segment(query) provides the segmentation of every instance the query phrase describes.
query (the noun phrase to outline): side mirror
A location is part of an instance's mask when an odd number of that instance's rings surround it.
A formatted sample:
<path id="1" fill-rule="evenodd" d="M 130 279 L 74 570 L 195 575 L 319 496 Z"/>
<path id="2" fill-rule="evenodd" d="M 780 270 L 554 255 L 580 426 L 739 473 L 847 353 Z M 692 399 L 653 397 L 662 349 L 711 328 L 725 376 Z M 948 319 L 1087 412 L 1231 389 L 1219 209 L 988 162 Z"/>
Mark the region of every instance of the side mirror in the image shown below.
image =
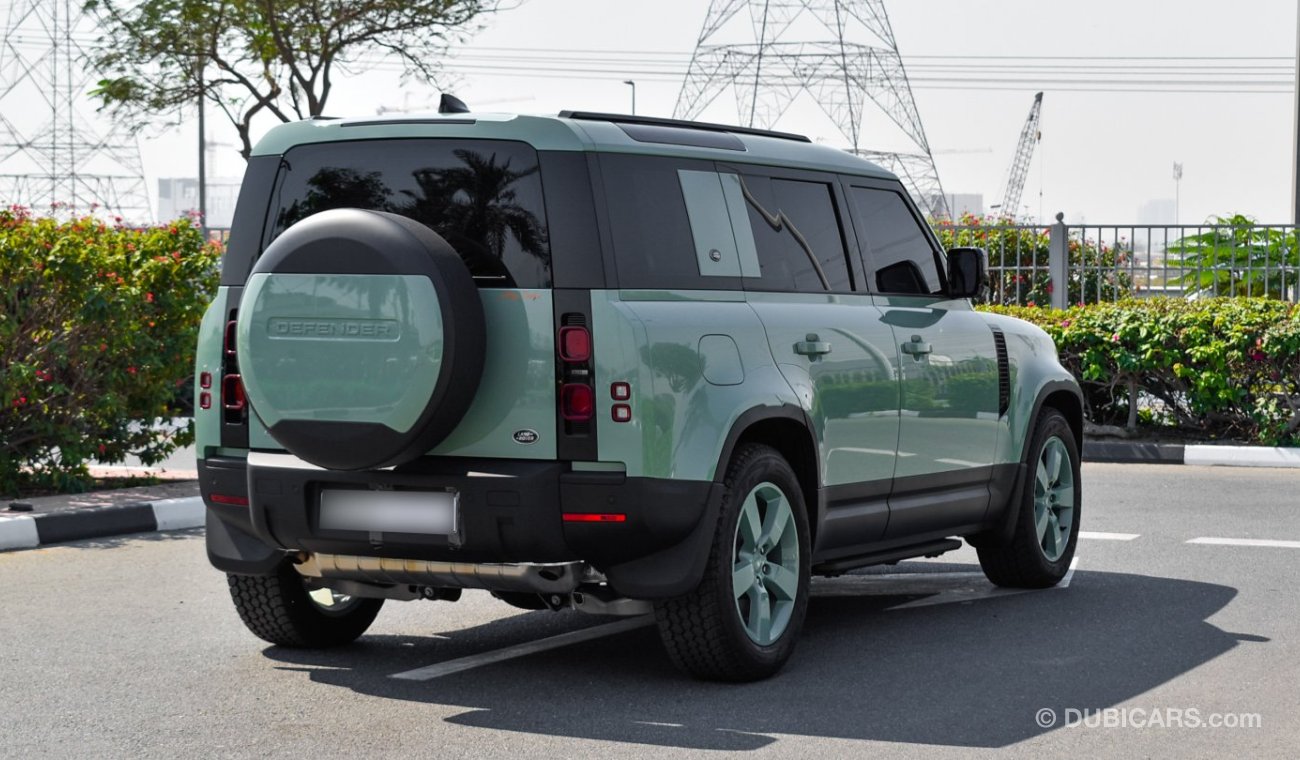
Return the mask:
<path id="1" fill-rule="evenodd" d="M 989 285 L 987 255 L 985 249 L 970 247 L 951 248 L 947 254 L 949 296 L 955 299 L 980 299 L 986 297 Z"/>

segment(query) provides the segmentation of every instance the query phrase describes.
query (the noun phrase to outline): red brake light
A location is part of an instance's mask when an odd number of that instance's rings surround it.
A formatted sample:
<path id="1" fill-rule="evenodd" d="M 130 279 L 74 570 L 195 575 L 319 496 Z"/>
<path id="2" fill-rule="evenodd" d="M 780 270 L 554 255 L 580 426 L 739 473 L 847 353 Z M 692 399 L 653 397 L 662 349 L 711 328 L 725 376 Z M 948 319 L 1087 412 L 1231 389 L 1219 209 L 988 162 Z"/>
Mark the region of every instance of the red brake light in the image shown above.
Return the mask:
<path id="1" fill-rule="evenodd" d="M 211 408 L 211 394 L 205 391 L 200 393 L 199 403 L 200 408 L 205 410 Z"/>
<path id="2" fill-rule="evenodd" d="M 614 404 L 611 408 L 611 417 L 613 421 L 625 423 L 631 421 L 632 417 L 631 407 L 627 404 Z"/>
<path id="3" fill-rule="evenodd" d="M 575 326 L 567 326 L 559 329 L 559 352 L 562 359 L 567 362 L 587 362 L 591 356 L 591 336 L 585 327 Z"/>
<path id="4" fill-rule="evenodd" d="M 211 388 L 212 382 L 212 373 L 204 371 L 200 375 L 200 388 L 207 389 Z"/>
<path id="5" fill-rule="evenodd" d="M 617 522 L 621 523 L 626 521 L 626 515 L 619 513 L 563 513 L 562 518 L 564 522 Z"/>
<path id="6" fill-rule="evenodd" d="M 583 384 L 570 383 L 561 387 L 561 407 L 563 419 L 571 421 L 586 421 L 591 419 L 594 413 L 594 393 L 591 387 Z"/>
<path id="7" fill-rule="evenodd" d="M 249 500 L 247 497 L 219 494 L 214 493 L 209 496 L 210 500 L 215 503 L 237 506 L 249 507 Z"/>
<path id="8" fill-rule="evenodd" d="M 240 411 L 245 407 L 246 400 L 241 378 L 239 374 L 230 374 L 223 377 L 222 400 L 224 408 L 231 411 Z"/>

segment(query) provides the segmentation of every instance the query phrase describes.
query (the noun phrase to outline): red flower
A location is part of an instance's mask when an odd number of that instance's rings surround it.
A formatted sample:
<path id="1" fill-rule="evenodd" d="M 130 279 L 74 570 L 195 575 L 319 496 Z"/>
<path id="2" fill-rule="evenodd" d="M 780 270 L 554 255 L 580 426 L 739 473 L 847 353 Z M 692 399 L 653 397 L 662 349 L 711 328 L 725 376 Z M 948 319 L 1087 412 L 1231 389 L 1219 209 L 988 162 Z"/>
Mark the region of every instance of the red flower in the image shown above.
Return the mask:
<path id="1" fill-rule="evenodd" d="M 102 443 L 98 445 L 98 452 L 101 456 L 102 455 L 106 452 L 106 446 Z"/>
<path id="2" fill-rule="evenodd" d="M 150 303 L 154 302 L 154 296 L 152 292 L 147 292 L 146 295 L 145 300 Z"/>
<path id="3" fill-rule="evenodd" d="M 1049 295 L 1053 292 L 1053 285 L 1049 282 L 1046 286 L 1046 290 Z"/>
<path id="4" fill-rule="evenodd" d="M 1118 342 L 1120 341 L 1120 337 L 1119 333 L 1114 333 L 1111 338 L 1112 342 Z"/>
<path id="5" fill-rule="evenodd" d="M 132 375 L 136 375 L 137 371 L 136 367 L 132 366 L 128 366 L 127 368 L 127 372 Z"/>

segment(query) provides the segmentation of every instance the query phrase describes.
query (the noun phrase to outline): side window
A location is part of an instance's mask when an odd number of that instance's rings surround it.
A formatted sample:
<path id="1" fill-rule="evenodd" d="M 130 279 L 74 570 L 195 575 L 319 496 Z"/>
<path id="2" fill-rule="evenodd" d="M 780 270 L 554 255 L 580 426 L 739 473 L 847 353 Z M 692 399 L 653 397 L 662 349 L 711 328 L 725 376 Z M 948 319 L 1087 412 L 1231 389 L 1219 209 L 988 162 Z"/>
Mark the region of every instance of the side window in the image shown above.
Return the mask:
<path id="1" fill-rule="evenodd" d="M 826 183 L 748 176 L 743 176 L 744 196 L 761 274 L 757 281 L 746 279 L 747 286 L 760 290 L 819 293 L 852 291 L 852 282 L 831 187 Z"/>
<path id="2" fill-rule="evenodd" d="M 724 185 L 710 163 L 681 161 L 662 157 L 603 154 L 600 161 L 620 287 L 642 289 L 738 289 L 740 270 L 737 248 L 729 221 Z"/>
<path id="3" fill-rule="evenodd" d="M 899 193 L 889 190 L 853 187 L 851 193 L 859 215 L 864 241 L 864 261 L 875 291 L 880 293 L 934 295 L 941 293 L 943 289 L 937 254 L 927 236 Z"/>

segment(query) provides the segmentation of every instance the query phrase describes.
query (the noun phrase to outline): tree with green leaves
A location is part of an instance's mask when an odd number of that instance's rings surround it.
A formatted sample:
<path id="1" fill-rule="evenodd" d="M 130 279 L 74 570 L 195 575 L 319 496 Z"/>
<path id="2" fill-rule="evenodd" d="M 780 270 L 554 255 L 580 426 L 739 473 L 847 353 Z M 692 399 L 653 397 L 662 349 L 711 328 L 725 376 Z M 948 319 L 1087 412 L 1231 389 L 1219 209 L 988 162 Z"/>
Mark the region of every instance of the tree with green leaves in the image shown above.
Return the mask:
<path id="1" fill-rule="evenodd" d="M 285 122 L 322 115 L 338 76 L 362 71 L 386 54 L 403 63 L 405 78 L 436 84 L 439 66 L 449 46 L 471 33 L 482 14 L 500 10 L 503 0 L 88 0 L 86 7 L 100 17 L 102 33 L 90 62 L 102 77 L 93 93 L 110 115 L 138 129 L 149 125 L 160 115 L 177 113 L 203 99 L 215 105 L 235 127 L 241 139 L 241 153 L 247 160 L 252 148 L 251 132 L 253 119 L 267 115 Z"/>

